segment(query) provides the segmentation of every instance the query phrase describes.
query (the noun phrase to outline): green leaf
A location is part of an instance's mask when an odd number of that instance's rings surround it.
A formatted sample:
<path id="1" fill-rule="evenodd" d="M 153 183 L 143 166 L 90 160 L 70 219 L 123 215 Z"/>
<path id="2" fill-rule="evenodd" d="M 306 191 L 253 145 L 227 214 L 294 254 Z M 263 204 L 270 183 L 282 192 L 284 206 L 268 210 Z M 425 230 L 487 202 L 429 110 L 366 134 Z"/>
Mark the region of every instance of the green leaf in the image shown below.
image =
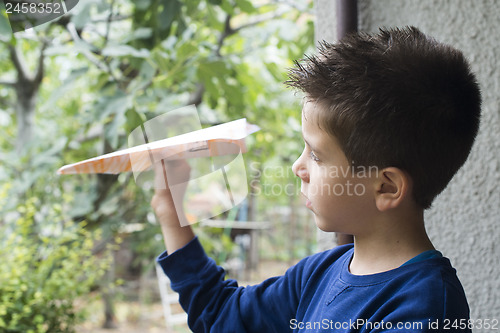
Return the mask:
<path id="1" fill-rule="evenodd" d="M 105 97 L 100 100 L 96 107 L 97 108 L 96 113 L 100 115 L 99 118 L 101 120 L 111 115 L 116 114 L 124 113 L 131 105 L 131 96 L 127 95 L 120 91 L 116 95 L 110 96 Z"/>
<path id="2" fill-rule="evenodd" d="M 147 58 L 150 56 L 150 52 L 144 48 L 138 50 L 128 45 L 120 45 L 109 45 L 105 47 L 102 51 L 103 56 L 115 57 L 119 57 L 128 56 L 140 58 Z"/>
<path id="3" fill-rule="evenodd" d="M 236 0 L 236 5 L 244 12 L 248 13 L 252 13 L 256 12 L 256 10 L 252 3 L 250 1 L 246 0 Z"/>
<path id="4" fill-rule="evenodd" d="M 234 5 L 230 2 L 232 1 L 226 0 L 220 0 L 223 2 L 220 5 L 223 10 L 228 14 L 230 15 L 234 14 Z"/>
<path id="5" fill-rule="evenodd" d="M 191 57 L 197 53 L 198 51 L 199 53 L 199 48 L 194 45 L 193 43 L 189 42 L 181 45 L 177 47 L 176 52 L 177 50 L 177 60 L 181 62 Z"/>
<path id="6" fill-rule="evenodd" d="M 265 65 L 270 74 L 279 82 L 283 82 L 286 78 L 286 75 L 282 67 L 279 67 L 276 63 L 272 62 L 270 63 L 265 63 Z"/>
<path id="7" fill-rule="evenodd" d="M 230 84 L 229 85 L 227 81 L 223 80 L 222 79 L 221 83 L 224 92 L 223 96 L 227 99 L 229 103 L 237 105 L 242 105 L 244 100 L 243 91 L 242 93 L 242 88 L 243 87 Z"/>
<path id="8" fill-rule="evenodd" d="M 92 19 L 91 12 L 91 7 L 95 1 L 91 1 L 85 0 L 87 1 L 81 1 L 79 5 L 72 12 L 71 20 L 74 24 L 76 29 L 81 29 L 85 27 L 91 20 Z"/>
<path id="9" fill-rule="evenodd" d="M 133 40 L 140 39 L 146 39 L 151 37 L 153 33 L 153 29 L 148 27 L 142 27 L 135 30 L 130 34 L 127 35 L 122 42 L 122 43 L 126 44 Z"/>
<path id="10" fill-rule="evenodd" d="M 11 39 L 13 35 L 13 34 L 7 15 L 5 11 L 4 2 L 0 2 L 0 40 L 4 40 L 7 41 Z"/>
<path id="11" fill-rule="evenodd" d="M 156 67 L 152 61 L 147 61 L 147 60 L 142 62 L 139 73 L 133 81 L 129 84 L 129 90 L 135 92 L 141 89 L 145 88 L 150 85 L 153 78 L 156 73 L 157 68 Z"/>
<path id="12" fill-rule="evenodd" d="M 50 109 L 54 108 L 57 102 L 67 97 L 68 92 L 72 91 L 74 88 L 74 83 L 88 72 L 89 68 L 87 67 L 83 67 L 81 68 L 74 68 L 71 72 L 69 76 L 65 79 L 63 83 L 59 89 L 54 89 L 45 103 L 40 106 L 40 112 L 43 113 Z"/>
<path id="13" fill-rule="evenodd" d="M 177 0 L 171 0 L 164 2 L 163 9 L 157 13 L 159 20 L 159 29 L 164 30 L 169 29 L 172 24 L 179 16 L 181 12 L 182 7 L 182 3 Z"/>
<path id="14" fill-rule="evenodd" d="M 114 115 L 110 123 L 107 123 L 104 128 L 105 132 L 105 137 L 111 145 L 113 149 L 118 149 L 119 131 L 123 126 L 126 122 L 126 118 L 125 114 L 128 109 L 132 104 L 132 96 L 128 95 L 125 96 L 119 96 L 115 99 L 112 99 L 112 102 L 108 106 L 108 110 L 112 108 Z"/>
<path id="15" fill-rule="evenodd" d="M 60 154 L 64 148 L 67 142 L 67 137 L 60 137 L 58 138 L 54 138 L 52 145 L 49 149 L 39 153 L 33 157 L 32 162 L 32 166 L 36 168 L 40 167 L 44 164 L 51 164 L 59 160 L 53 156 Z"/>
<path id="16" fill-rule="evenodd" d="M 126 125 L 125 129 L 127 133 L 130 133 L 136 128 L 145 122 L 146 120 L 144 116 L 136 111 L 135 109 L 131 108 L 125 113 L 126 119 Z"/>
<path id="17" fill-rule="evenodd" d="M 215 108 L 218 103 L 218 99 L 220 95 L 220 90 L 214 82 L 218 80 L 224 80 L 226 75 L 230 73 L 223 61 L 214 61 L 212 62 L 206 62 L 200 64 L 197 70 L 197 76 L 204 84 L 206 89 L 208 101 L 211 108 Z"/>
<path id="18" fill-rule="evenodd" d="M 208 77 L 223 78 L 230 73 L 229 69 L 226 67 L 226 63 L 221 60 L 217 60 L 215 61 L 204 62 L 200 64 L 198 70 L 202 72 L 202 77 Z"/>
<path id="19" fill-rule="evenodd" d="M 162 42 L 161 45 L 164 49 L 169 50 L 173 50 L 178 40 L 179 39 L 175 36 L 171 35 Z"/>
<path id="20" fill-rule="evenodd" d="M 141 10 L 145 10 L 150 7 L 151 3 L 151 0 L 137 0 L 133 3 L 135 3 L 137 9 Z"/>

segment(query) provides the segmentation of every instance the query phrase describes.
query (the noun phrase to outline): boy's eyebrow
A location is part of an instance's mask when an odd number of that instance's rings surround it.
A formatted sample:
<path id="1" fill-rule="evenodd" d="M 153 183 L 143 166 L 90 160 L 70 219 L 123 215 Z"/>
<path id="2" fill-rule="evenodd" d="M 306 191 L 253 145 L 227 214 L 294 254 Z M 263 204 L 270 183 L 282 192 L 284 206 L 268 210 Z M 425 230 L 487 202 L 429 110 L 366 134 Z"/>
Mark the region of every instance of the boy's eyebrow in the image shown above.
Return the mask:
<path id="1" fill-rule="evenodd" d="M 312 149 L 311 150 L 319 154 L 319 155 L 323 155 L 322 154 L 321 150 L 318 150 L 309 143 L 304 137 L 303 133 L 301 133 L 303 140 L 306 144 L 308 146 Z"/>

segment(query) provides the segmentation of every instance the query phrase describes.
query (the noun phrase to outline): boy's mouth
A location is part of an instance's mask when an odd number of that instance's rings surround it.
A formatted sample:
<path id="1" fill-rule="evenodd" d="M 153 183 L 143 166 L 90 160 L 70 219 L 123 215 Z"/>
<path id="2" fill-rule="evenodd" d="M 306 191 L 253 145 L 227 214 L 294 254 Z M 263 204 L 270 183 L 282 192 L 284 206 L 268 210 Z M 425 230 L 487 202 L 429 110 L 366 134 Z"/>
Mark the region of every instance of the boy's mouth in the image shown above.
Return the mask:
<path id="1" fill-rule="evenodd" d="M 305 206 L 310 209 L 312 209 L 312 204 L 311 202 L 303 192 L 301 192 L 301 194 L 305 199 Z"/>
<path id="2" fill-rule="evenodd" d="M 312 204 L 310 200 L 306 199 L 306 203 L 305 204 L 307 208 L 312 209 Z"/>

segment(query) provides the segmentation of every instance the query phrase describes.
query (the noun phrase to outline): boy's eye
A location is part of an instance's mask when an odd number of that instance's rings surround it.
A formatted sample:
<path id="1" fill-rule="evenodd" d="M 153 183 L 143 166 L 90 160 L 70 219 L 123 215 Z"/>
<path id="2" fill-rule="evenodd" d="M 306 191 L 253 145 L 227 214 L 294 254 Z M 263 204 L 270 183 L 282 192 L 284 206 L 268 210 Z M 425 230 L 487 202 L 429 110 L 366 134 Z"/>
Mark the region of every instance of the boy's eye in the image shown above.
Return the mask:
<path id="1" fill-rule="evenodd" d="M 311 159 L 317 162 L 319 161 L 319 158 L 315 155 L 313 151 L 312 150 L 309 154 Z"/>

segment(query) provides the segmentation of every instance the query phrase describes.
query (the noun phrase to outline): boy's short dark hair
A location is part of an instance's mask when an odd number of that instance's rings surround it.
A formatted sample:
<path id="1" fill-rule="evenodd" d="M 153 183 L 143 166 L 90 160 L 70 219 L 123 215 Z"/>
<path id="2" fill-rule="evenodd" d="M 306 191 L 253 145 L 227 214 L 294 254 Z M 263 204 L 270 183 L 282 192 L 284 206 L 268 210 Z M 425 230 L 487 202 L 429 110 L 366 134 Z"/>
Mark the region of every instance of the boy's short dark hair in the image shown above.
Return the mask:
<path id="1" fill-rule="evenodd" d="M 425 209 L 430 207 L 433 200 L 446 186 L 468 157 L 479 127 L 481 98 L 479 87 L 466 59 L 460 51 L 430 38 L 413 26 L 402 29 L 382 29 L 375 35 L 362 33 L 349 35 L 336 44 L 321 42 L 318 56 L 308 56 L 290 70 L 287 85 L 304 91 L 308 98 L 315 100 L 320 106 L 318 125 L 327 132 L 337 138 L 348 160 L 356 166 L 397 167 L 408 172 L 413 181 L 413 196 L 416 203 Z"/>

